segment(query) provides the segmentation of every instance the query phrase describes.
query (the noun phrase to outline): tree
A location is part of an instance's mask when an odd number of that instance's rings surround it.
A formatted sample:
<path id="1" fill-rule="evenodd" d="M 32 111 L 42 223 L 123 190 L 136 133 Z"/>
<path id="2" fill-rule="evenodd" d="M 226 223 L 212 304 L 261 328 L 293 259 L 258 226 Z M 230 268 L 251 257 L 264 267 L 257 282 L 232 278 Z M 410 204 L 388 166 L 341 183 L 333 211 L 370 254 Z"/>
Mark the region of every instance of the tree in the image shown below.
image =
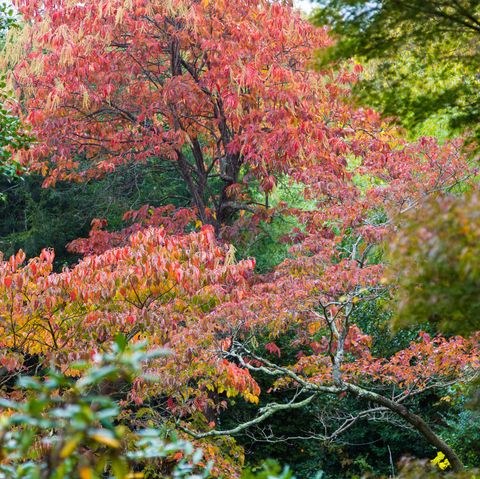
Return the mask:
<path id="1" fill-rule="evenodd" d="M 396 327 L 407 326 L 427 320 L 431 321 L 439 331 L 457 334 L 470 334 L 480 329 L 477 297 L 479 268 L 477 262 L 477 238 L 479 234 L 478 205 L 478 193 L 474 191 L 462 196 L 445 196 L 433 199 L 420 210 L 412 212 L 390 246 L 391 263 L 390 274 L 398 286 L 397 314 L 394 323 Z"/>
<path id="2" fill-rule="evenodd" d="M 396 313 L 393 318 L 393 326 L 397 328 L 411 326 L 420 321 L 429 321 L 437 331 L 452 334 L 478 334 L 480 327 L 477 310 L 478 272 L 477 238 L 479 234 L 478 205 L 478 193 L 475 189 L 461 196 L 442 196 L 430 201 L 417 212 L 412 212 L 407 219 L 403 228 L 399 231 L 390 247 L 391 266 L 389 270 L 389 276 L 397 285 L 397 294 Z M 474 390 L 474 400 L 469 404 L 478 408 L 480 401 L 480 392 L 477 381 Z"/>
<path id="3" fill-rule="evenodd" d="M 0 191 L 4 191 L 3 200 L 0 204 L 0 248 L 7 257 L 22 249 L 28 258 L 38 256 L 45 247 L 55 249 L 55 259 L 54 266 L 57 271 L 64 265 L 78 261 L 79 255 L 68 251 L 67 244 L 80 237 L 87 236 L 94 219 L 102 219 L 94 224 L 103 224 L 103 229 L 117 230 L 132 221 L 122 221 L 126 211 L 143 208 L 143 216 L 148 216 L 149 212 L 158 216 L 162 205 L 169 205 L 163 215 L 168 217 L 174 207 L 182 208 L 190 205 L 190 197 L 182 181 L 173 169 L 162 168 L 154 161 L 146 165 L 131 165 L 123 167 L 97 181 L 81 183 L 59 182 L 55 188 L 42 188 L 43 178 L 38 175 L 23 175 L 15 179 L 7 178 L 0 180 Z M 140 218 L 136 217 L 135 221 L 139 224 Z M 135 216 L 132 211 L 129 216 Z M 144 206 L 150 204 L 151 208 Z"/>
<path id="4" fill-rule="evenodd" d="M 359 60 L 368 61 L 367 73 L 356 89 L 357 96 L 368 105 L 378 107 L 387 115 L 399 118 L 402 123 L 413 131 L 418 131 L 429 117 L 439 118 L 448 124 L 448 134 L 459 131 L 467 133 L 470 138 L 478 140 L 478 121 L 479 111 L 477 70 L 479 61 L 477 49 L 480 27 L 480 11 L 476 0 L 446 1 L 441 2 L 430 0 L 372 2 L 361 0 L 321 0 L 314 19 L 317 23 L 331 25 L 339 40 L 322 61 L 350 58 L 355 55 Z"/>
<path id="5" fill-rule="evenodd" d="M 339 167 L 329 152 L 329 142 L 335 141 L 338 125 L 353 122 L 338 100 L 342 85 L 355 78 L 356 73 L 347 71 L 319 74 L 309 69 L 316 49 L 331 44 L 326 31 L 315 29 L 285 4 L 255 0 L 217 2 L 180 0 L 167 4 L 141 0 L 107 0 L 96 7 L 76 2 L 34 2 L 15 1 L 27 24 L 6 55 L 14 64 L 12 81 L 23 102 L 26 118 L 38 140 L 20 159 L 24 165 L 48 175 L 47 185 L 61 179 L 83 180 L 108 172 L 129 161 L 143 162 L 152 156 L 173 162 L 189 190 L 201 221 L 216 225 L 217 230 L 237 212 L 255 206 L 247 188 L 258 181 L 267 199 L 279 176 L 309 165 L 317 158 L 325 157 L 325 170 Z M 19 49 L 29 52 L 16 62 Z"/>
<path id="6" fill-rule="evenodd" d="M 316 13 L 317 19 L 332 26 L 335 32 L 344 35 L 337 46 L 338 52 L 346 55 L 359 54 L 374 57 L 386 50 L 393 50 L 413 39 L 418 40 L 433 40 L 437 34 L 441 34 L 447 37 L 465 33 L 476 35 L 480 34 L 480 13 L 477 0 L 448 0 L 441 2 L 433 0 L 416 0 L 412 1 L 400 0 L 390 0 L 379 2 L 370 2 L 366 0 L 319 0 L 320 8 Z"/>
<path id="7" fill-rule="evenodd" d="M 477 339 L 468 340 L 458 337 L 447 340 L 423 335 L 421 340 L 387 358 L 375 358 L 371 352 L 371 338 L 361 332 L 355 322 L 355 311 L 362 304 L 384 297 L 386 292 L 382 282 L 382 266 L 378 261 L 378 244 L 389 238 L 389 232 L 405 212 L 412 210 L 436 192 L 453 187 L 462 176 L 458 168 L 462 162 L 455 145 L 440 147 L 431 140 L 425 139 L 418 144 L 392 149 L 380 163 L 368 164 L 361 171 L 368 177 L 344 184 L 338 181 L 328 197 L 319 186 L 320 179 L 309 172 L 310 185 L 316 185 L 317 210 L 303 212 L 302 217 L 307 232 L 297 247 L 297 256 L 280 265 L 267 283 L 261 282 L 240 305 L 220 309 L 221 316 L 230 313 L 230 323 L 241 321 L 245 330 L 231 328 L 231 345 L 224 355 L 235 360 L 253 374 L 263 374 L 273 378 L 272 387 L 292 392 L 290 402 L 265 404 L 254 418 L 228 430 L 215 430 L 202 433 L 196 437 L 207 437 L 225 434 L 237 434 L 266 420 L 275 412 L 306 407 L 323 395 L 341 398 L 346 395 L 377 405 L 344 417 L 338 424 L 326 411 L 326 419 L 319 431 L 307 431 L 307 437 L 332 441 L 364 417 L 377 417 L 387 411 L 386 421 L 391 419 L 390 412 L 408 422 L 432 445 L 443 452 L 456 470 L 461 468 L 461 461 L 452 449 L 439 437 L 427 423 L 406 406 L 416 396 L 430 390 L 440 390 L 450 384 L 471 381 L 477 375 L 478 353 Z M 272 339 L 286 331 L 294 332 L 294 343 L 298 349 L 298 360 L 283 366 L 263 352 L 255 352 L 255 331 L 270 331 Z M 266 351 L 280 356 L 281 352 L 273 342 Z"/>

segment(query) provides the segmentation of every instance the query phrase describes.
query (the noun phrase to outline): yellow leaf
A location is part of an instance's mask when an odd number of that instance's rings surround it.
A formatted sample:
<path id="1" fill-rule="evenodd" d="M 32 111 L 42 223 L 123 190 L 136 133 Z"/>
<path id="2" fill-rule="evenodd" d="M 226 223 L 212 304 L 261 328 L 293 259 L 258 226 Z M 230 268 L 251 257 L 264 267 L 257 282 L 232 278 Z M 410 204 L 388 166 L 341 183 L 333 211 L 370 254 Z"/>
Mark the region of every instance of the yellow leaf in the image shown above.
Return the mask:
<path id="1" fill-rule="evenodd" d="M 61 458 L 65 458 L 71 455 L 76 448 L 80 442 L 83 436 L 81 434 L 77 434 L 64 445 L 60 452 L 60 456 Z"/>
<path id="2" fill-rule="evenodd" d="M 121 445 L 119 441 L 106 431 L 98 431 L 90 435 L 92 439 L 99 443 L 115 449 L 120 448 Z"/>
<path id="3" fill-rule="evenodd" d="M 94 478 L 94 474 L 92 469 L 88 467 L 82 467 L 79 469 L 79 473 L 80 479 L 92 479 Z"/>
<path id="4" fill-rule="evenodd" d="M 441 462 L 438 464 L 439 468 L 443 470 L 447 469 L 450 465 L 450 461 L 449 463 L 448 459 L 445 459 L 445 460 Z"/>
<path id="5" fill-rule="evenodd" d="M 308 325 L 308 330 L 310 334 L 315 334 L 320 328 L 321 327 L 321 323 L 319 322 L 313 322 Z"/>
<path id="6" fill-rule="evenodd" d="M 439 451 L 436 457 L 430 461 L 432 465 L 437 465 L 440 469 L 444 470 L 450 466 L 450 463 L 443 452 Z"/>

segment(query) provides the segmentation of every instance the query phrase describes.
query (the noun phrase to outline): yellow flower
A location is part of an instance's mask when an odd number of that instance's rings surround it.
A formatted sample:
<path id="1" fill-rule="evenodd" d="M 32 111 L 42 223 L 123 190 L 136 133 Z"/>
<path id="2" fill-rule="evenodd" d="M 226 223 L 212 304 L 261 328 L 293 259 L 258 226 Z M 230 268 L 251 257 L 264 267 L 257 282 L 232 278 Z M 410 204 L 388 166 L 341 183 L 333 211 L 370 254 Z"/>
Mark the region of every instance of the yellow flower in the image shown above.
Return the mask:
<path id="1" fill-rule="evenodd" d="M 450 465 L 450 461 L 446 458 L 444 453 L 439 451 L 436 457 L 430 461 L 432 465 L 438 465 L 438 467 L 442 470 L 443 470 L 447 469 Z"/>
<path id="2" fill-rule="evenodd" d="M 450 461 L 449 463 L 448 459 L 445 459 L 445 460 L 439 463 L 438 466 L 439 468 L 443 470 L 447 469 L 450 465 Z"/>

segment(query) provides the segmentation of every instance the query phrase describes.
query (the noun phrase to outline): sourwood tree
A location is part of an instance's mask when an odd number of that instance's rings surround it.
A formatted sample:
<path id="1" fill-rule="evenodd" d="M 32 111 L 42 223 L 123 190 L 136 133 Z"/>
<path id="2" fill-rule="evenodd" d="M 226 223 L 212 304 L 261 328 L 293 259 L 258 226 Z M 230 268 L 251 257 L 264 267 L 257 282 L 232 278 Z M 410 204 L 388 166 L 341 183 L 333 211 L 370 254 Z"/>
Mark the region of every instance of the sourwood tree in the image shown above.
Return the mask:
<path id="1" fill-rule="evenodd" d="M 189 190 L 200 221 L 216 225 L 217 230 L 237 212 L 256 205 L 247 188 L 255 182 L 263 191 L 268 206 L 268 196 L 280 175 L 289 174 L 299 166 L 305 167 L 323 156 L 326 169 L 339 168 L 330 152 L 330 144 L 336 141 L 338 127 L 353 120 L 339 100 L 339 94 L 356 73 L 348 70 L 320 75 L 310 69 L 316 50 L 331 43 L 326 31 L 316 29 L 302 19 L 299 13 L 278 2 L 243 1 L 239 2 L 177 1 L 167 3 L 141 0 L 107 0 L 94 5 L 72 1 L 52 2 L 15 1 L 25 20 L 21 35 L 8 45 L 6 60 L 12 67 L 11 83 L 22 98 L 27 120 L 38 140 L 20 159 L 29 168 L 48 175 L 46 185 L 61 179 L 81 180 L 98 176 L 130 161 L 143 162 L 154 156 L 174 164 Z"/>

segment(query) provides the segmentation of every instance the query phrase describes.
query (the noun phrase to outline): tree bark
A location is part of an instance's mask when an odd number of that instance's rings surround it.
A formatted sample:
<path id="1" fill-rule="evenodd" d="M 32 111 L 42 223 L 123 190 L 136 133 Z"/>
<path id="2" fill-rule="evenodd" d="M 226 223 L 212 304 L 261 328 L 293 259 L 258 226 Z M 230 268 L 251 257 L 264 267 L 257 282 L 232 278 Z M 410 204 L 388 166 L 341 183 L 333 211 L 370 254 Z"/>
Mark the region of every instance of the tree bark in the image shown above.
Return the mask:
<path id="1" fill-rule="evenodd" d="M 200 184 L 200 188 L 195 182 L 191 174 L 190 170 L 190 166 L 187 160 L 181 151 L 176 151 L 177 155 L 178 164 L 180 173 L 182 176 L 192 197 L 193 202 L 197 209 L 200 220 L 205 224 L 211 222 L 211 219 L 207 217 L 206 211 L 206 207 L 204 197 L 204 190 L 203 192 Z"/>
<path id="2" fill-rule="evenodd" d="M 273 376 L 278 376 L 284 374 L 292 379 L 309 391 L 316 391 L 319 393 L 330 393 L 337 394 L 343 392 L 347 392 L 365 401 L 370 401 L 385 407 L 401 417 L 410 424 L 433 446 L 440 451 L 444 453 L 454 471 L 460 471 L 464 469 L 464 465 L 453 449 L 435 433 L 425 421 L 419 416 L 411 412 L 402 404 L 386 397 L 353 384 L 342 382 L 330 388 L 325 386 L 311 383 L 306 379 L 299 376 L 286 368 L 277 365 L 269 361 L 250 352 L 243 348 L 250 356 L 262 362 L 265 366 L 259 368 L 246 363 L 240 355 L 235 356 L 240 360 L 241 365 L 252 371 L 261 371 Z"/>
<path id="3" fill-rule="evenodd" d="M 409 411 L 405 406 L 376 393 L 364 389 L 356 385 L 345 383 L 347 391 L 363 400 L 371 401 L 386 407 L 400 416 L 411 425 L 433 446 L 444 453 L 454 471 L 460 471 L 464 469 L 464 465 L 453 449 L 434 432 L 426 422 L 419 416 Z"/>

